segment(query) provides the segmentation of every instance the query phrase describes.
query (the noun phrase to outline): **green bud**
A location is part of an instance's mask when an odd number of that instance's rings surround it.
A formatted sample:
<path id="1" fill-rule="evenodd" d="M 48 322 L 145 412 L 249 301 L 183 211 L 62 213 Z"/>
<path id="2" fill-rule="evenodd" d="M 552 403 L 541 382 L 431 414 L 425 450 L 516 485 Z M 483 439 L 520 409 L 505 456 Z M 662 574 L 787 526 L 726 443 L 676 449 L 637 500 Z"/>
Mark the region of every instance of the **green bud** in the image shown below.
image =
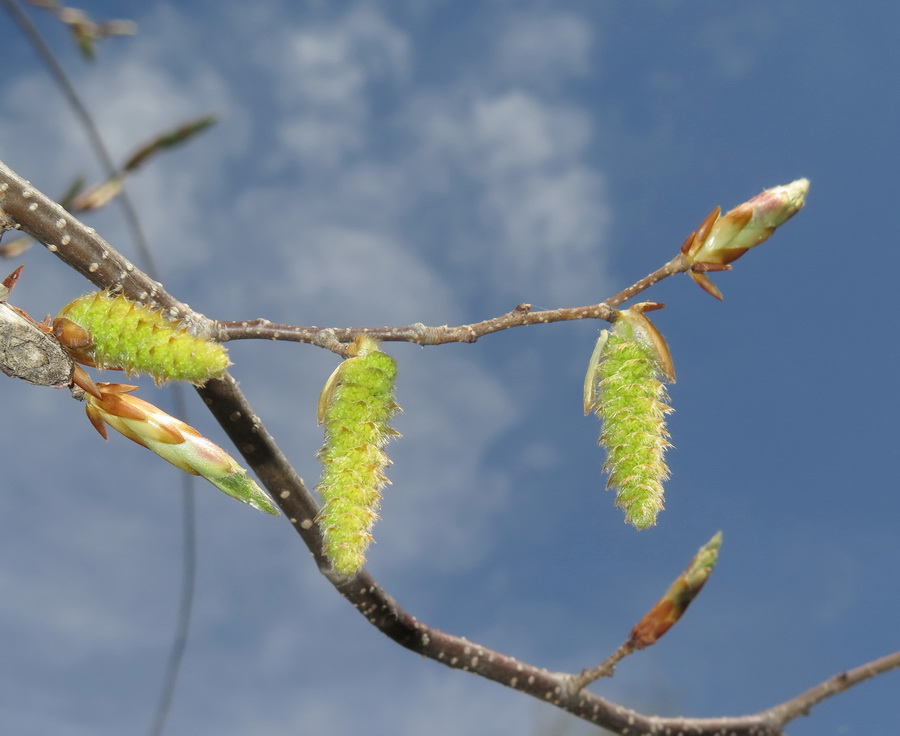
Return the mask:
<path id="1" fill-rule="evenodd" d="M 95 386 L 97 397 L 85 392 L 86 410 L 88 418 L 103 438 L 107 439 L 106 424 L 126 437 L 152 451 L 170 463 L 186 472 L 204 477 L 224 493 L 261 511 L 278 516 L 278 511 L 261 488 L 249 477 L 244 469 L 226 452 L 192 427 L 164 412 L 154 405 L 130 394 L 138 387 L 121 384 L 100 383 Z"/>

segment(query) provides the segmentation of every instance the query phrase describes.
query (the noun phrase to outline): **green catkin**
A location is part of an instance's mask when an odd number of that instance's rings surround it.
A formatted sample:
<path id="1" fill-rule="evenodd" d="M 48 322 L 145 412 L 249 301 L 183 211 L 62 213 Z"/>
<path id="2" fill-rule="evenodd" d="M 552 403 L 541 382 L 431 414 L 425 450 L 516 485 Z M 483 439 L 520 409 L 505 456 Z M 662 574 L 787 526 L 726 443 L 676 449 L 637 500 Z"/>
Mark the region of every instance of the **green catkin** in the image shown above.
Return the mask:
<path id="1" fill-rule="evenodd" d="M 198 386 L 223 374 L 229 363 L 226 349 L 219 343 L 194 336 L 179 322 L 166 319 L 161 312 L 109 291 L 99 291 L 75 299 L 61 310 L 56 320 L 64 317 L 90 333 L 91 344 L 85 348 L 78 348 L 72 351 L 75 357 L 84 356 L 100 369 L 122 369 L 129 375 L 139 373 L 150 374 L 158 384 L 170 381 L 186 381 Z"/>
<path id="2" fill-rule="evenodd" d="M 324 469 L 317 489 L 324 503 L 317 519 L 323 537 L 325 553 L 336 571 L 347 576 L 357 573 L 365 561 L 365 552 L 372 539 L 370 531 L 378 516 L 382 488 L 388 481 L 383 471 L 390 462 L 383 450 L 384 445 L 396 432 L 390 428 L 389 422 L 398 409 L 393 399 L 396 364 L 393 358 L 378 349 L 378 341 L 361 336 L 355 344 L 356 355 L 344 361 L 327 382 L 320 399 L 319 422 L 325 426 L 325 443 L 319 455 Z"/>
<path id="3" fill-rule="evenodd" d="M 603 469 L 609 476 L 608 487 L 617 489 L 616 505 L 625 511 L 626 521 L 641 530 L 655 524 L 658 512 L 663 509 L 663 483 L 670 475 L 664 460 L 665 451 L 670 445 L 665 425 L 665 415 L 671 412 L 666 389 L 660 378 L 664 370 L 653 342 L 629 320 L 620 318 L 610 333 L 602 337 L 605 341 L 589 374 L 589 381 L 593 381 L 589 408 L 596 412 L 604 425 L 598 442 L 606 449 L 607 457 Z"/>

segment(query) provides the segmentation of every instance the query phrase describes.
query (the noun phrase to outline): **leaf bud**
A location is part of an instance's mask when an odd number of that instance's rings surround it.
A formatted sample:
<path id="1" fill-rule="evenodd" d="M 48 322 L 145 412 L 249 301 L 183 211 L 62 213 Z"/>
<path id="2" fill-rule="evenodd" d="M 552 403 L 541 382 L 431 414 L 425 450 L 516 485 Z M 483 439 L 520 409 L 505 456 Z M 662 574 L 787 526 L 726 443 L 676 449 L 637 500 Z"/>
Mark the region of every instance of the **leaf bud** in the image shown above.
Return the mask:
<path id="1" fill-rule="evenodd" d="M 810 182 L 803 177 L 788 184 L 768 189 L 720 217 L 720 208 L 716 208 L 686 240 L 682 246 L 682 253 L 691 264 L 690 276 L 703 288 L 717 298 L 721 299 L 722 295 L 705 274 L 709 271 L 730 269 L 729 264 L 743 255 L 746 251 L 768 239 L 776 229 L 796 214 L 804 205 Z"/>

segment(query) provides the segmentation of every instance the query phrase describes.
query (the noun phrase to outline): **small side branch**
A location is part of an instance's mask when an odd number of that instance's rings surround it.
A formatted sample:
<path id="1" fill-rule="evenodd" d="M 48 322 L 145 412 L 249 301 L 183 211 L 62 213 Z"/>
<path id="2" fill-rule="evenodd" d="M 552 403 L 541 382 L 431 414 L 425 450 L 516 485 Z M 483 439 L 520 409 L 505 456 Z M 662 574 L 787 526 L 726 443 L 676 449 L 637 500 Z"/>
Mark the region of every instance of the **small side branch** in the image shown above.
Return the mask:
<path id="1" fill-rule="evenodd" d="M 573 677 L 571 685 L 575 690 L 580 690 L 598 679 L 605 677 L 611 677 L 614 673 L 615 668 L 619 661 L 636 651 L 636 646 L 633 640 L 629 639 L 616 650 L 604 661 L 599 665 L 593 668 L 584 670 L 578 675 Z"/>
<path id="2" fill-rule="evenodd" d="M 429 326 L 419 323 L 404 326 L 357 328 L 330 328 L 310 327 L 273 323 L 263 319 L 235 322 L 218 321 L 214 338 L 222 342 L 243 339 L 256 339 L 279 340 L 316 344 L 321 344 L 320 334 L 326 330 L 343 343 L 350 343 L 358 336 L 363 334 L 382 341 L 409 342 L 425 346 L 452 343 L 473 343 L 483 336 L 515 327 L 583 319 L 600 319 L 611 321 L 616 311 L 604 303 L 585 306 L 532 312 L 529 305 L 520 305 L 504 315 L 469 325 L 451 326 Z"/>
<path id="3" fill-rule="evenodd" d="M 894 669 L 900 668 L 900 650 L 834 676 L 805 692 L 765 712 L 774 722 L 783 725 L 802 715 L 807 715 L 815 705 L 866 680 Z"/>
<path id="4" fill-rule="evenodd" d="M 598 304 L 575 307 L 533 311 L 530 304 L 521 304 L 506 314 L 468 325 L 452 326 L 427 326 L 421 323 L 404 326 L 367 328 L 321 328 L 272 323 L 264 319 L 244 321 L 221 321 L 217 323 L 215 339 L 222 341 L 245 339 L 283 340 L 321 345 L 320 333 L 326 329 L 341 343 L 350 343 L 361 333 L 382 341 L 398 341 L 415 343 L 423 346 L 451 343 L 473 343 L 483 336 L 515 327 L 585 319 L 600 319 L 610 322 L 614 321 L 619 306 L 665 278 L 689 270 L 691 264 L 680 254 L 663 266 L 616 295 Z"/>

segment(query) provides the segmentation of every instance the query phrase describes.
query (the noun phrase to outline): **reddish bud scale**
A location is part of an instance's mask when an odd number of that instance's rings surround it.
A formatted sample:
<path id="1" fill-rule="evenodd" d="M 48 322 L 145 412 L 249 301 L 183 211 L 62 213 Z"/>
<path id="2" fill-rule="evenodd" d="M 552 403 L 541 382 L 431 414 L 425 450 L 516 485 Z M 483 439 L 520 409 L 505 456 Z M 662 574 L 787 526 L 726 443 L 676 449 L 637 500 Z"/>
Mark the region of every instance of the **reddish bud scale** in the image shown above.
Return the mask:
<path id="1" fill-rule="evenodd" d="M 654 643 L 670 629 L 681 617 L 702 589 L 715 566 L 718 558 L 718 552 L 722 542 L 722 533 L 719 532 L 699 550 L 687 567 L 664 595 L 638 623 L 632 630 L 629 641 L 634 648 L 641 649 Z"/>

